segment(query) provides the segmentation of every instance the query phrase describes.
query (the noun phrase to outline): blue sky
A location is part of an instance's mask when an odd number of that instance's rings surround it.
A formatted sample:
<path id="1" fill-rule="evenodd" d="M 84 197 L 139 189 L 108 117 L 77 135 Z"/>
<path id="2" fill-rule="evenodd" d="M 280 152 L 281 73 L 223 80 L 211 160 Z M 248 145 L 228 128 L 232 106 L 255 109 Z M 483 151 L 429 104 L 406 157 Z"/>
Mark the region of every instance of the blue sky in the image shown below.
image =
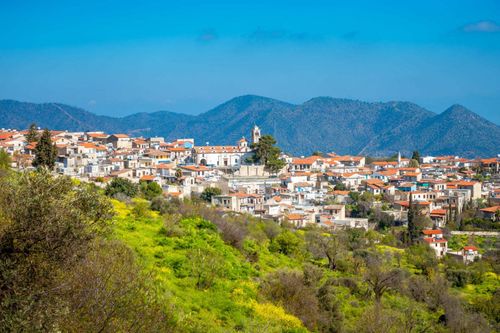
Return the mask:
<path id="1" fill-rule="evenodd" d="M 440 112 L 455 103 L 462 104 L 495 123 L 500 124 L 500 1 L 463 0 L 437 1 L 259 1 L 90 1 L 18 1 L 0 0 L 0 97 L 35 102 L 61 102 L 82 107 L 96 113 L 121 116 L 135 112 L 166 110 L 196 114 L 207 110 L 232 97 L 245 94 L 257 94 L 299 104 L 317 95 L 376 101 L 405 100 L 417 103 L 435 112 Z"/>

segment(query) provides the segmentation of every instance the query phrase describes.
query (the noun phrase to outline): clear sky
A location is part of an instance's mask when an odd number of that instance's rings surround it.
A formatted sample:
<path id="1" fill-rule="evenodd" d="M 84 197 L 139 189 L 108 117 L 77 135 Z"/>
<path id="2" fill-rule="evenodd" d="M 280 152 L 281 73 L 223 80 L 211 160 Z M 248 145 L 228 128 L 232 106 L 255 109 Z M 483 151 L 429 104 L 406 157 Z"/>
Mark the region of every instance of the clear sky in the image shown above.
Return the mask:
<path id="1" fill-rule="evenodd" d="M 462 104 L 495 123 L 500 124 L 500 1 L 496 0 L 340 1 L 260 1 L 191 1 L 187 0 L 167 1 L 92 1 L 28 1 L 0 0 L 0 97 L 33 102 L 61 102 L 81 107 L 97 113 L 119 116 L 136 112 L 167 110 L 195 114 L 205 111 L 230 98 L 245 94 L 258 94 L 298 104 L 316 96 L 329 96 L 375 101 L 405 100 L 417 103 L 435 112 L 441 112 L 454 103 Z"/>

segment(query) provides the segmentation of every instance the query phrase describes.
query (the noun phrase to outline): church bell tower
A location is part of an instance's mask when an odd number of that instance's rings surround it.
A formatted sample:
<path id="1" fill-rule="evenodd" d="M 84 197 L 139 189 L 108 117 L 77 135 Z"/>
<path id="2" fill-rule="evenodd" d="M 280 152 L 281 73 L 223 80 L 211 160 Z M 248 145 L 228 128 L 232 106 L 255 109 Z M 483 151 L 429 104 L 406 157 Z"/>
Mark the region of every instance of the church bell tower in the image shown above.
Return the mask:
<path id="1" fill-rule="evenodd" d="M 256 125 L 254 125 L 254 127 L 252 131 L 252 143 L 257 144 L 259 142 L 261 135 L 260 128 Z"/>

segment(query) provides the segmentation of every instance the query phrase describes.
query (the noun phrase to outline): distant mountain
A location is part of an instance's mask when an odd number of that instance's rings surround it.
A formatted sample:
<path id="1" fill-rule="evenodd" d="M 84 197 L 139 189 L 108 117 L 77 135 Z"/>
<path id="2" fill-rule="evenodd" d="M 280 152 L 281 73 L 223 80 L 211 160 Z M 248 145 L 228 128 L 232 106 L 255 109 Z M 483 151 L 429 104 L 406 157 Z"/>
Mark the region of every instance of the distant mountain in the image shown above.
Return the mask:
<path id="1" fill-rule="evenodd" d="M 445 155 L 450 154 L 462 156 L 494 156 L 500 153 L 500 126 L 492 123 L 460 105 L 454 105 L 442 113 L 427 118 L 423 118 L 411 123 L 405 123 L 382 134 L 375 138 L 372 143 L 367 146 L 361 151 L 370 154 L 386 155 L 398 150 L 409 155 L 412 150 L 416 150 L 435 155 Z"/>
<path id="2" fill-rule="evenodd" d="M 388 156 L 400 151 L 408 156 L 414 149 L 432 155 L 450 154 L 473 157 L 478 156 L 493 156 L 500 153 L 500 127 L 459 105 L 454 105 L 441 114 L 435 114 L 413 103 L 403 102 L 371 103 L 353 100 L 318 97 L 299 105 L 292 104 L 260 96 L 247 95 L 234 98 L 207 112 L 194 116 L 164 111 L 149 113 L 140 113 L 121 118 L 99 116 L 81 109 L 57 103 L 35 104 L 6 100 L 0 101 L 0 127 L 11 128 L 27 128 L 33 121 L 42 127 L 73 130 L 101 130 L 111 133 L 123 132 L 135 135 L 151 136 L 160 135 L 170 139 L 182 137 L 193 137 L 198 144 L 233 144 L 243 136 L 249 136 L 251 129 L 255 123 L 266 133 L 274 135 L 283 150 L 292 154 L 305 155 L 317 150 L 325 152 L 334 151 L 340 154 L 362 154 L 376 156 Z"/>
<path id="3" fill-rule="evenodd" d="M 27 129 L 33 122 L 43 128 L 48 128 L 58 130 L 86 131 L 101 130 L 111 133 L 116 133 L 121 132 L 138 135 L 154 135 L 167 133 L 175 128 L 176 124 L 180 122 L 185 122 L 194 117 L 184 114 L 176 113 L 165 111 L 161 111 L 150 113 L 137 113 L 121 118 L 96 115 L 92 113 L 79 108 L 57 103 L 46 103 L 38 104 L 14 101 L 15 100 L 0 100 L 0 127 L 7 128 Z"/>

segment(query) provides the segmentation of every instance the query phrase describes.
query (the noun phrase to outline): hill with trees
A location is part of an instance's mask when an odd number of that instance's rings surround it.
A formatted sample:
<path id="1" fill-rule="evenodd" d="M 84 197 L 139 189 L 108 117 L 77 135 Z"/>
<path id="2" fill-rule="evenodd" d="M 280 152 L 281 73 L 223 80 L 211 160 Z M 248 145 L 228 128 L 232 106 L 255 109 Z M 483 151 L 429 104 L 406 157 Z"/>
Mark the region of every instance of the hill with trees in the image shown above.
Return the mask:
<path id="1" fill-rule="evenodd" d="M 200 144 L 226 145 L 233 144 L 243 136 L 248 136 L 250 129 L 256 124 L 265 132 L 275 137 L 283 151 L 298 155 L 307 155 L 314 151 L 328 152 L 332 151 L 342 154 L 362 154 L 376 156 L 389 156 L 399 151 L 408 156 L 417 149 L 424 154 L 438 155 L 449 154 L 470 157 L 497 155 L 500 144 L 500 127 L 459 105 L 454 105 L 443 113 L 435 114 L 413 103 L 405 102 L 370 103 L 354 100 L 325 97 L 314 98 L 300 105 L 296 105 L 260 96 L 247 95 L 234 98 L 207 112 L 194 116 L 164 111 L 149 113 L 139 113 L 121 118 L 99 116 L 80 109 L 57 103 L 34 104 L 7 100 L 0 101 L 0 127 L 26 129 L 33 122 L 50 129 L 73 130 L 101 130 L 110 133 L 121 132 L 139 136 L 163 136 L 169 139 L 192 137 Z"/>
<path id="2" fill-rule="evenodd" d="M 482 261 L 466 266 L 457 261 L 445 259 L 439 263 L 426 244 L 403 242 L 407 231 L 402 227 L 367 231 L 356 229 L 334 232 L 314 227 L 296 230 L 285 221 L 282 225 L 245 215 L 218 212 L 199 199 L 184 200 L 166 199 L 144 184 L 110 183 L 105 190 L 61 176 L 53 177 L 43 168 L 33 172 L 17 173 L 7 170 L 0 176 L 0 331 L 145 332 L 485 332 L 498 330 L 500 309 L 498 249 L 483 254 Z"/>

